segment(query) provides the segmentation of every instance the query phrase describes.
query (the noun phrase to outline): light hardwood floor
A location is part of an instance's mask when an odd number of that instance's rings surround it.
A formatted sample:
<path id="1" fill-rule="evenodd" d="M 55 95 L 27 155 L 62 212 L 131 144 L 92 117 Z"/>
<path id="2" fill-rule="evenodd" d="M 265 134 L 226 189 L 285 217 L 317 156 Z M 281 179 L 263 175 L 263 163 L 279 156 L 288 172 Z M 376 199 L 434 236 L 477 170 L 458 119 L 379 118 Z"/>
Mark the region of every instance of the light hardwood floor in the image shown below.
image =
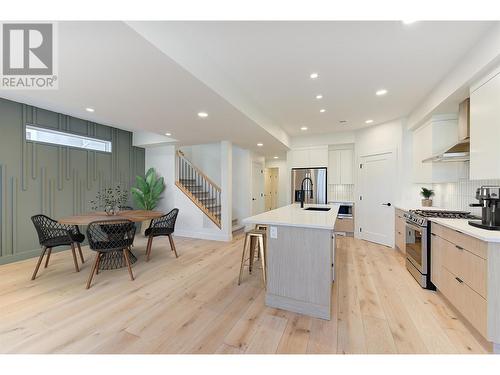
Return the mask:
<path id="1" fill-rule="evenodd" d="M 145 240 L 139 237 L 133 250 L 139 260 L 133 267 L 135 281 L 130 281 L 126 269 L 103 271 L 96 276 L 90 290 L 85 290 L 85 283 L 95 254 L 84 248 L 86 260 L 79 273 L 75 273 L 70 252 L 53 253 L 48 269 L 41 268 L 36 281 L 30 280 L 36 259 L 0 266 L 0 352 L 5 353 L 319 353 L 483 353 L 487 351 L 437 293 L 421 289 L 404 267 L 403 257 L 395 250 L 351 238 L 338 241 L 336 272 L 334 287 L 332 321 L 325 321 L 266 307 L 259 271 L 250 276 L 246 273 L 241 286 L 236 285 L 243 239 L 240 235 L 229 243 L 175 237 L 179 259 L 171 253 L 167 239 L 154 239 L 151 262 L 145 263 Z"/>

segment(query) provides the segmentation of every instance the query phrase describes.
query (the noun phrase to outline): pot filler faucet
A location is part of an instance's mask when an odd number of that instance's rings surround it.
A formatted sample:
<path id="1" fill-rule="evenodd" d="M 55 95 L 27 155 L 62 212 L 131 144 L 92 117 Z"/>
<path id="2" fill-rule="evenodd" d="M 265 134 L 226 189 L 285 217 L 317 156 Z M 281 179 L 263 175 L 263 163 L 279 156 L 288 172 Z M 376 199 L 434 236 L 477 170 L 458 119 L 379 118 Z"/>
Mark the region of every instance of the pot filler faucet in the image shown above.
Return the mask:
<path id="1" fill-rule="evenodd" d="M 310 177 L 306 177 L 302 180 L 301 185 L 301 208 L 304 208 L 305 193 L 304 184 L 305 181 L 308 180 L 310 181 L 310 197 L 312 200 L 313 196 L 313 183 L 311 178 Z"/>

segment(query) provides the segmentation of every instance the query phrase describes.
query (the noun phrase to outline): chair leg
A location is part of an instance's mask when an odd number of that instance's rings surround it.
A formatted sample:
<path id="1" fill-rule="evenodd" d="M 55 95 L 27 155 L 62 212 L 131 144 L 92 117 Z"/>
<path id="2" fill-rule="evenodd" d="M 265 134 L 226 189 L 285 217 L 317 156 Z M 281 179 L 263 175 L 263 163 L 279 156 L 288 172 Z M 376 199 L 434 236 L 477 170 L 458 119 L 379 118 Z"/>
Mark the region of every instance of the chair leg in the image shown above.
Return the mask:
<path id="1" fill-rule="evenodd" d="M 74 244 L 72 242 L 71 246 L 73 258 L 76 272 L 79 272 L 79 269 L 77 261 L 76 253 Z"/>
<path id="2" fill-rule="evenodd" d="M 80 258 L 82 262 L 82 264 L 85 262 L 84 259 L 80 243 L 77 243 L 77 247 L 79 252 Z"/>
<path id="3" fill-rule="evenodd" d="M 238 281 L 238 285 L 242 284 L 241 283 L 242 276 L 243 272 L 245 258 L 245 254 L 247 246 L 248 239 L 248 235 L 245 235 L 244 245 L 243 249 L 241 262 L 239 276 Z"/>
<path id="4" fill-rule="evenodd" d="M 98 253 L 97 265 L 96 270 L 96 275 L 99 274 L 99 268 L 101 259 L 103 255 L 104 254 Z"/>
<path id="5" fill-rule="evenodd" d="M 258 251 L 260 252 L 262 265 L 262 274 L 263 276 L 264 288 L 268 289 L 267 288 L 266 275 L 266 269 L 265 254 L 264 241 L 262 236 L 259 236 L 258 240 L 259 242 L 259 247 Z"/>
<path id="6" fill-rule="evenodd" d="M 150 256 L 152 245 L 153 238 L 151 235 L 148 239 L 146 255 L 146 261 L 148 261 L 150 260 Z"/>
<path id="7" fill-rule="evenodd" d="M 42 252 L 39 258 L 33 274 L 31 280 L 33 280 L 35 279 L 40 266 L 44 256 L 47 250 L 47 247 L 44 246 L 42 249 Z"/>
<path id="8" fill-rule="evenodd" d="M 177 259 L 178 257 L 178 256 L 175 245 L 173 240 L 172 235 L 168 235 L 169 240 L 171 248 L 171 249 L 174 253 L 176 257 Z"/>
<path id="9" fill-rule="evenodd" d="M 130 277 L 133 282 L 134 278 L 132 271 L 130 262 L 128 253 L 129 249 L 130 248 L 125 248 L 127 249 L 123 249 L 123 253 L 125 258 L 129 273 Z"/>
<path id="10" fill-rule="evenodd" d="M 97 268 L 99 264 L 100 256 L 102 254 L 98 253 L 96 255 L 95 261 L 90 274 L 87 282 L 86 289 L 89 289 L 93 278 L 94 273 L 95 273 Z"/>
<path id="11" fill-rule="evenodd" d="M 49 263 L 50 255 L 51 257 L 52 248 L 48 248 L 46 260 L 44 268 L 47 268 Z"/>

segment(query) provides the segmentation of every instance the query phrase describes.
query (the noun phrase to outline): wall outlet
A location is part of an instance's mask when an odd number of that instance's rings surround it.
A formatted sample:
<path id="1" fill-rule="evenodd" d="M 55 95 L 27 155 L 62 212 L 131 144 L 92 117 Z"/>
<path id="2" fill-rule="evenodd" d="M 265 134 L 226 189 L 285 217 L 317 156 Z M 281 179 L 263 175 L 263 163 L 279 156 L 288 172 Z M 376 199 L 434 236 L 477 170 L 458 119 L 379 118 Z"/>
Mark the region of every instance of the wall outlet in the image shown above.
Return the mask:
<path id="1" fill-rule="evenodd" d="M 271 226 L 270 229 L 270 238 L 275 239 L 277 239 L 277 235 L 278 235 L 277 231 L 277 227 L 275 227 Z"/>

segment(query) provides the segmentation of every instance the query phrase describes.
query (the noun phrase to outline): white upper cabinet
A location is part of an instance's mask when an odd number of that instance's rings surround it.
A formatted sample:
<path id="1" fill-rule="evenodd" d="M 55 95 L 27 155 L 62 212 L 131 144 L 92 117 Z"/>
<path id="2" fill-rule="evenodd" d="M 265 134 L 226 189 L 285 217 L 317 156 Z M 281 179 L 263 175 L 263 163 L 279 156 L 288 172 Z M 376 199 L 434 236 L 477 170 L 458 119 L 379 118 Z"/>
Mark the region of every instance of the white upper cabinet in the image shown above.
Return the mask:
<path id="1" fill-rule="evenodd" d="M 290 168 L 299 168 L 322 167 L 328 167 L 328 146 L 315 146 L 315 147 L 295 149 L 288 151 L 287 156 L 287 160 L 289 160 Z"/>
<path id="2" fill-rule="evenodd" d="M 352 149 L 340 149 L 336 150 L 329 150 L 328 176 L 329 174 L 328 183 L 331 184 L 353 184 L 354 152 Z"/>
<path id="3" fill-rule="evenodd" d="M 447 148 L 458 142 L 458 121 L 456 115 L 439 115 L 433 117 L 424 125 L 413 132 L 413 181 L 416 183 L 434 183 L 455 182 L 464 177 L 466 171 L 465 162 L 422 162 L 443 151 Z"/>
<path id="4" fill-rule="evenodd" d="M 491 76 L 479 83 L 477 88 L 472 91 L 470 97 L 470 179 L 474 180 L 485 179 L 500 179 L 500 173 L 500 73 L 497 69 L 496 75 Z"/>

